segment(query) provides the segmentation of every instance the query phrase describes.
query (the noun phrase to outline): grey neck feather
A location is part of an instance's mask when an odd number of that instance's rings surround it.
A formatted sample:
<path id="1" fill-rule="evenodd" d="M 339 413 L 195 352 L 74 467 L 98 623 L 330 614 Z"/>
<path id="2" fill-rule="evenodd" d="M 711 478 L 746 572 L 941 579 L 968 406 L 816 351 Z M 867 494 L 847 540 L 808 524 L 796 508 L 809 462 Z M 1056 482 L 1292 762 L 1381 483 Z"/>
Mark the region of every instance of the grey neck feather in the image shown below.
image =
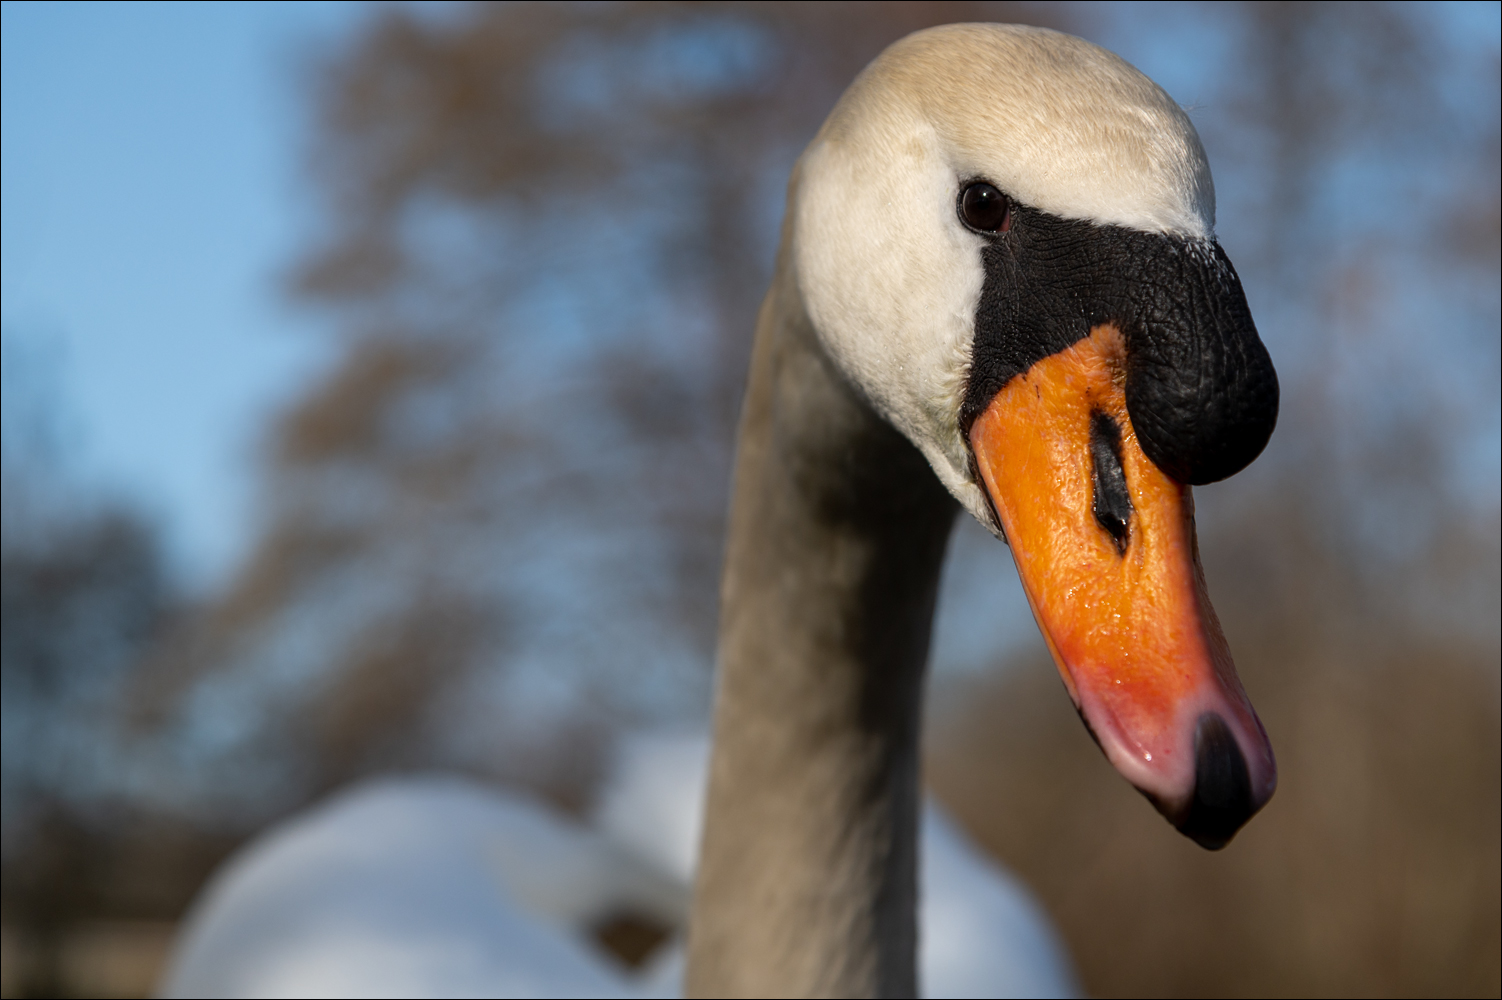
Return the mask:
<path id="1" fill-rule="evenodd" d="M 722 596 L 715 734 L 705 829 L 692 913 L 686 987 L 689 996 L 915 997 L 919 739 L 923 677 L 943 552 L 957 507 L 919 452 L 859 397 L 818 346 L 784 251 L 758 322 L 750 380 L 742 416 Z"/>

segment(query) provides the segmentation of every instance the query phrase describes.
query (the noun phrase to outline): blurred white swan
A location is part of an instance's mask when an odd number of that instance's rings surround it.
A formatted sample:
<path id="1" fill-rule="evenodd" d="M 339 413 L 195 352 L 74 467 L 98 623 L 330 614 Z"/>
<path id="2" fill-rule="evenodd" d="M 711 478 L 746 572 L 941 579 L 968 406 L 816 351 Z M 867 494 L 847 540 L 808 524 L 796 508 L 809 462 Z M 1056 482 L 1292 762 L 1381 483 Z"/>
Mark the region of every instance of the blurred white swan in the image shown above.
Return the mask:
<path id="1" fill-rule="evenodd" d="M 678 997 L 683 951 L 675 938 L 635 974 L 595 945 L 589 929 L 614 913 L 631 912 L 682 927 L 700 825 L 709 744 L 703 737 L 653 733 L 626 740 L 591 827 L 577 823 L 524 795 L 453 777 L 428 775 L 370 780 L 272 828 L 239 852 L 213 878 L 190 912 L 160 991 L 166 997 Z M 928 804 L 923 825 L 920 971 L 924 995 L 932 997 L 1064 997 L 1079 993 L 1068 960 L 1043 912 L 1021 885 L 973 848 L 936 805 Z"/>

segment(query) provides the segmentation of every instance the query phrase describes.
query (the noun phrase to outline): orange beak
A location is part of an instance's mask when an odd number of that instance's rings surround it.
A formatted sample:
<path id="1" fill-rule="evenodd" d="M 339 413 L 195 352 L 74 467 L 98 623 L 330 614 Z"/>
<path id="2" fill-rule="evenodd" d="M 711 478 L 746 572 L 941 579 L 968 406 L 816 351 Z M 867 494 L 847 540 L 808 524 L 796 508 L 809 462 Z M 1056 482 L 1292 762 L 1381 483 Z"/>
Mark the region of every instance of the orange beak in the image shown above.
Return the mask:
<path id="1" fill-rule="evenodd" d="M 1160 472 L 1138 445 L 1126 407 L 1124 342 L 1116 328 L 1102 325 L 1071 347 L 1033 365 L 1006 385 L 972 425 L 969 437 L 976 463 L 1011 548 L 1028 600 L 1075 705 L 1111 763 L 1190 838 L 1217 850 L 1267 801 L 1276 787 L 1276 766 L 1269 741 L 1237 677 L 1228 647 L 1208 598 L 1197 549 L 1191 489 Z"/>

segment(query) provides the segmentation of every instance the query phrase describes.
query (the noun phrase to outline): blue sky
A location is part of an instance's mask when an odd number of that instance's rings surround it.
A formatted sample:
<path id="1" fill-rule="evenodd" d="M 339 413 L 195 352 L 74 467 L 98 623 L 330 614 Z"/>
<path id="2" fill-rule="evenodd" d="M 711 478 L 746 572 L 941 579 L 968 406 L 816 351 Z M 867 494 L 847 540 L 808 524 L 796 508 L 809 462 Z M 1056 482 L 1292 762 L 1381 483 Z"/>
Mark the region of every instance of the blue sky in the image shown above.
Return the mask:
<path id="1" fill-rule="evenodd" d="M 335 3 L 69 4 L 3 4 L 3 237 L 0 294 L 6 338 L 54 360 L 69 473 L 134 503 L 164 527 L 175 567 L 188 585 L 207 586 L 226 576 L 252 539 L 256 454 L 267 416 L 306 385 L 333 353 L 314 316 L 291 308 L 279 291 L 279 273 L 293 257 L 312 201 L 299 175 L 304 127 L 298 70 L 315 45 L 346 32 L 368 11 L 368 5 Z"/>

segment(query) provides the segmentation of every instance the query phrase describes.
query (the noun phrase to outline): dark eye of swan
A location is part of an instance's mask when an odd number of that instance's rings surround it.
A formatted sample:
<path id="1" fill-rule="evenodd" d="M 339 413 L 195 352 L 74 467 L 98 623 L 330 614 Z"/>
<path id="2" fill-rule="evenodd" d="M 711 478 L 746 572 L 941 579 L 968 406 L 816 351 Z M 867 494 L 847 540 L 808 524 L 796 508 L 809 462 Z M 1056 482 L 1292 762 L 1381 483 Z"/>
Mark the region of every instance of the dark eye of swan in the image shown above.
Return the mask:
<path id="1" fill-rule="evenodd" d="M 960 197 L 960 214 L 963 221 L 971 228 L 985 232 L 1006 232 L 1010 227 L 1010 202 L 1006 195 L 990 184 L 983 182 L 978 182 L 967 185 Z"/>

